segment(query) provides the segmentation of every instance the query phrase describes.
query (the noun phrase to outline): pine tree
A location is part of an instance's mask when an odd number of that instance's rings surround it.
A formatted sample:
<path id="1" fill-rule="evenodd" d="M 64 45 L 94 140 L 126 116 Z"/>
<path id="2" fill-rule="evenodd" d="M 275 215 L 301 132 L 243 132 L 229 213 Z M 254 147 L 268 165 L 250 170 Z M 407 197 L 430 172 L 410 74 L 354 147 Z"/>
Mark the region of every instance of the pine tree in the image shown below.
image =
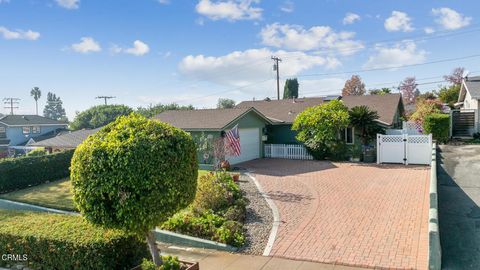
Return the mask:
<path id="1" fill-rule="evenodd" d="M 56 120 L 63 121 L 68 121 L 65 110 L 63 107 L 63 103 L 60 98 L 61 97 L 57 97 L 54 93 L 48 92 L 47 97 L 47 104 L 46 104 L 43 112 L 44 116 L 45 117 Z"/>

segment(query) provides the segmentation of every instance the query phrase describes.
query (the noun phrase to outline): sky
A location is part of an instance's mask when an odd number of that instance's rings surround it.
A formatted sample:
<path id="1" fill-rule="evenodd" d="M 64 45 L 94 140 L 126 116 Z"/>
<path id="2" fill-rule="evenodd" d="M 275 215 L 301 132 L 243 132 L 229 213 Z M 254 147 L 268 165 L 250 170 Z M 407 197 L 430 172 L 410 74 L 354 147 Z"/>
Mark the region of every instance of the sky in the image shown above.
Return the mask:
<path id="1" fill-rule="evenodd" d="M 480 1 L 472 0 L 445 1 L 441 0 L 385 0 L 381 1 L 335 0 L 273 1 L 257 0 L 0 0 L 0 98 L 13 97 L 21 99 L 16 114 L 35 114 L 35 102 L 30 95 L 30 88 L 39 87 L 43 93 L 39 102 L 40 114 L 45 104 L 47 92 L 53 92 L 63 100 L 68 117 L 71 121 L 76 113 L 104 102 L 94 98 L 102 95 L 115 96 L 109 103 L 125 104 L 134 108 L 159 103 L 191 104 L 199 108 L 215 107 L 218 98 L 230 98 L 238 101 L 276 97 L 276 83 L 271 56 L 282 58 L 279 67 L 282 88 L 285 79 L 297 77 L 300 84 L 299 96 L 320 96 L 340 93 L 345 81 L 354 74 L 360 75 L 368 89 L 397 86 L 406 76 L 416 76 L 421 91 L 430 91 L 442 83 L 442 76 L 448 74 L 456 67 L 464 67 L 473 75 L 480 75 L 480 27 L 474 11 L 480 9 Z M 0 108 L 0 113 L 8 113 L 8 109 Z"/>

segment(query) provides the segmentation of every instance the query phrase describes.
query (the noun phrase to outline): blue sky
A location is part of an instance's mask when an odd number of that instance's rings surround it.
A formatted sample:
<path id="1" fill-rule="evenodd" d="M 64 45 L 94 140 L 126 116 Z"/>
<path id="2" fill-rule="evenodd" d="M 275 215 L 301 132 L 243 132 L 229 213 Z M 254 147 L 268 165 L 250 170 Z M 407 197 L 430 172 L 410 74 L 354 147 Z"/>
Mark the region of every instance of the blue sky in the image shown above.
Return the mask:
<path id="1" fill-rule="evenodd" d="M 19 113 L 34 113 L 35 103 L 29 95 L 31 87 L 38 86 L 44 92 L 39 107 L 43 109 L 46 93 L 52 91 L 61 97 L 70 119 L 78 112 L 101 102 L 94 97 L 102 94 L 116 96 L 113 103 L 122 103 L 134 107 L 158 103 L 192 104 L 198 107 L 213 107 L 219 97 L 228 97 L 237 101 L 276 96 L 276 85 L 270 55 L 276 55 L 283 59 L 280 68 L 281 79 L 298 76 L 300 84 L 300 96 L 314 96 L 339 93 L 344 83 L 352 74 L 341 72 L 356 71 L 363 78 L 368 88 L 395 86 L 406 76 L 417 76 L 422 91 L 434 90 L 443 76 L 459 65 L 476 74 L 480 74 L 479 57 L 429 64 L 441 60 L 468 57 L 479 53 L 480 27 L 474 11 L 480 8 L 479 1 L 343 1 L 325 0 L 309 1 L 211 0 L 96 0 L 0 0 L 0 97 L 21 97 Z"/>

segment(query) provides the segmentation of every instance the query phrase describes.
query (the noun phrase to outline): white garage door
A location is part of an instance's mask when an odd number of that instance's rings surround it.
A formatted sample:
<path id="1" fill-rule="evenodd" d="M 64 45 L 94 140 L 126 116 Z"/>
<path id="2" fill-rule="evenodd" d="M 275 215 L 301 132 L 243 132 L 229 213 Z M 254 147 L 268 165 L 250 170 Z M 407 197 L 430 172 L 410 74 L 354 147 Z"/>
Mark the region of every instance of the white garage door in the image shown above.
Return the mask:
<path id="1" fill-rule="evenodd" d="M 238 163 L 251 160 L 253 159 L 260 158 L 260 130 L 257 128 L 247 128 L 243 129 L 239 128 L 241 151 L 241 155 L 236 157 L 229 157 L 227 158 L 232 165 Z"/>

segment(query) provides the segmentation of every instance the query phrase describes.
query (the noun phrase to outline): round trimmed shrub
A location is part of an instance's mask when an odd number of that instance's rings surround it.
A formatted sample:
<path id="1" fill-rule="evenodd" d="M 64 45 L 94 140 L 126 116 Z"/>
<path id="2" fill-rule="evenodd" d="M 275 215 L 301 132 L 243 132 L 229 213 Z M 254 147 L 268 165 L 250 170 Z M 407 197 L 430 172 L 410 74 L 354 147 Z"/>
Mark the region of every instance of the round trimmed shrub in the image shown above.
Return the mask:
<path id="1" fill-rule="evenodd" d="M 142 235 L 148 235 L 147 240 L 155 240 L 150 232 L 156 225 L 165 221 L 176 212 L 189 205 L 194 200 L 197 184 L 198 165 L 196 158 L 196 146 L 189 134 L 168 124 L 151 120 L 136 114 L 117 118 L 117 119 L 86 139 L 82 144 L 78 146 L 73 156 L 71 166 L 71 176 L 74 202 L 84 217 L 91 222 L 109 228 L 116 228 Z"/>

